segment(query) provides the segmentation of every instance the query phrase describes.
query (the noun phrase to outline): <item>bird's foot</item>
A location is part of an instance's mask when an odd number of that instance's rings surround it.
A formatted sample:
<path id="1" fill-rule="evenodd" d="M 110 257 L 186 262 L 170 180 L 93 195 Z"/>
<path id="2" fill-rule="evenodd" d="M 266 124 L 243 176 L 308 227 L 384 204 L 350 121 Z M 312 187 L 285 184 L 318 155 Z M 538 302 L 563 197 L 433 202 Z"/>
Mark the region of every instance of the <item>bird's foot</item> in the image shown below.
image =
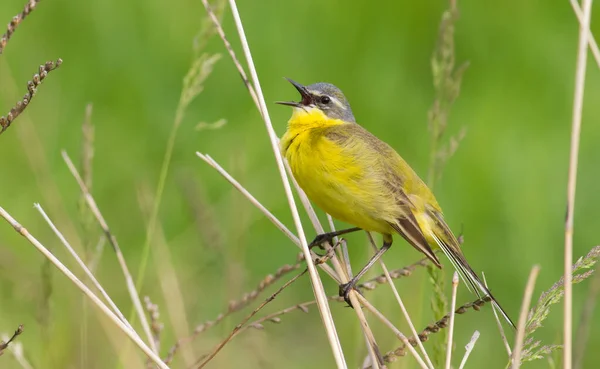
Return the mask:
<path id="1" fill-rule="evenodd" d="M 350 298 L 350 294 L 352 290 L 357 291 L 355 292 L 360 293 L 360 292 L 356 287 L 356 283 L 358 282 L 354 280 L 350 280 L 348 283 L 340 284 L 339 287 L 339 296 L 344 298 L 344 300 L 350 307 L 354 308 L 354 307 L 351 302 Z"/>
<path id="2" fill-rule="evenodd" d="M 323 244 L 327 242 L 331 244 L 332 241 L 335 236 L 333 236 L 329 233 L 324 233 L 316 236 L 314 240 L 309 244 L 309 249 L 313 249 L 314 247 L 318 247 L 322 250 L 324 250 L 325 249 L 323 245 Z"/>

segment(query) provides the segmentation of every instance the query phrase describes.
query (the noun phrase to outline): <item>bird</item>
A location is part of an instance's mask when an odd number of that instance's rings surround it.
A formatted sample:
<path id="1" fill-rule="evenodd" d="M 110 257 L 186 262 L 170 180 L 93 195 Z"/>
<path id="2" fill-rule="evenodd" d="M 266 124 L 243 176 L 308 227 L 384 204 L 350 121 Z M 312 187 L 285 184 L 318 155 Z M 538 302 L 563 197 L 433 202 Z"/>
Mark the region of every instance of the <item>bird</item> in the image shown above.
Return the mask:
<path id="1" fill-rule="evenodd" d="M 318 235 L 310 245 L 311 248 L 332 240 L 336 236 L 361 230 L 378 233 L 383 236 L 383 245 L 350 281 L 339 286 L 339 294 L 352 306 L 348 296 L 363 275 L 392 245 L 394 234 L 398 234 L 417 250 L 424 254 L 437 268 L 443 267 L 434 249 L 441 249 L 465 282 L 466 286 L 480 298 L 488 298 L 514 329 L 514 323 L 467 261 L 454 234 L 446 223 L 441 208 L 432 192 L 405 160 L 389 145 L 378 138 L 357 123 L 349 103 L 342 91 L 333 84 L 321 82 L 305 86 L 287 78 L 300 94 L 301 101 L 276 101 L 277 104 L 291 106 L 293 111 L 285 132 L 280 141 L 281 154 L 288 162 L 292 173 L 298 184 L 313 203 L 336 219 L 355 226 L 351 228 Z"/>

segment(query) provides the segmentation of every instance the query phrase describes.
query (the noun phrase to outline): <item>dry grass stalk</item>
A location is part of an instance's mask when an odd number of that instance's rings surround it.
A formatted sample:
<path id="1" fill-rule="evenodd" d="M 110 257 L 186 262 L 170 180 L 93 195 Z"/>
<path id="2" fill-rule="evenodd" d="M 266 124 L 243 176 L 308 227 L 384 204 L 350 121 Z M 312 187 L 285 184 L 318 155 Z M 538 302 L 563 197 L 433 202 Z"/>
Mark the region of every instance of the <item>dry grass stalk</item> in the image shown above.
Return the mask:
<path id="1" fill-rule="evenodd" d="M 466 351 L 460 364 L 459 369 L 463 369 L 469 356 L 473 349 L 480 335 L 479 331 L 475 331 L 471 338 L 469 342 L 465 347 Z"/>
<path id="2" fill-rule="evenodd" d="M 343 352 L 328 303 L 326 295 L 321 281 L 311 257 L 311 252 L 308 247 L 302 224 L 292 191 L 278 143 L 278 139 L 272 125 L 257 73 L 253 61 L 252 56 L 235 0 L 230 0 L 230 6 L 236 26 L 253 83 L 258 98 L 260 109 L 271 144 L 288 202 L 307 264 L 308 270 L 323 323 L 338 368 L 346 368 L 347 366 Z"/>
<path id="3" fill-rule="evenodd" d="M 30 14 L 34 11 L 36 7 L 40 0 L 28 0 L 22 12 L 13 17 L 7 27 L 7 30 L 0 39 L 0 55 L 2 54 L 8 42 L 22 21 Z"/>
<path id="4" fill-rule="evenodd" d="M 128 328 L 135 332 L 133 328 L 123 315 L 116 305 L 86 265 L 84 261 L 80 258 L 61 232 L 58 229 L 43 209 L 39 204 L 34 204 L 34 206 L 40 213 L 44 219 L 68 251 L 73 257 L 89 279 L 98 290 L 116 315 L 120 318 L 122 322 L 126 324 Z"/>
<path id="5" fill-rule="evenodd" d="M 220 351 L 236 334 L 249 320 L 253 317 L 265 306 L 276 298 L 283 290 L 289 286 L 306 273 L 309 269 L 305 269 L 305 270 L 295 276 L 283 285 L 274 293 L 270 296 L 262 303 L 242 320 L 231 332 L 227 337 L 214 348 L 208 356 L 202 358 L 200 363 L 197 368 L 200 369 L 210 362 Z"/>
<path id="6" fill-rule="evenodd" d="M 44 80 L 50 72 L 58 68 L 62 63 L 62 59 L 59 59 L 55 62 L 47 61 L 44 65 L 40 65 L 38 73 L 34 74 L 31 81 L 28 81 L 27 86 L 27 93 L 23 96 L 22 100 L 18 101 L 16 105 L 10 109 L 6 116 L 0 117 L 0 134 L 2 134 L 11 124 L 25 109 L 29 105 L 35 94 L 39 86 Z"/>
<path id="7" fill-rule="evenodd" d="M 145 314 L 137 291 L 134 284 L 132 277 L 121 250 L 115 237 L 110 230 L 106 221 L 102 215 L 95 201 L 86 186 L 73 163 L 65 151 L 62 151 L 62 156 L 70 171 L 79 185 L 81 191 L 85 198 L 87 204 L 103 231 L 107 239 L 111 245 L 117 257 L 118 262 L 121 268 L 125 278 L 126 285 L 144 332 L 151 348 L 154 353 L 158 352 L 154 344 L 153 338 L 148 321 Z"/>
<path id="8" fill-rule="evenodd" d="M 446 357 L 445 368 L 447 369 L 451 369 L 451 361 L 453 346 L 452 346 L 454 327 L 455 314 L 454 311 L 456 307 L 457 289 L 458 289 L 459 279 L 456 270 L 453 275 L 452 284 L 451 306 L 451 310 L 449 328 Z"/>
<path id="9" fill-rule="evenodd" d="M 521 356 L 523 348 L 527 319 L 527 316 L 536 280 L 540 267 L 536 264 L 532 269 L 530 273 L 524 294 L 518 323 L 517 324 L 517 334 L 515 340 L 511 369 L 518 369 L 521 364 Z"/>
<path id="10" fill-rule="evenodd" d="M 170 363 L 181 346 L 191 342 L 195 339 L 202 333 L 220 323 L 227 317 L 236 312 L 246 307 L 260 295 L 263 291 L 277 282 L 283 277 L 300 268 L 303 263 L 300 261 L 293 265 L 287 264 L 279 268 L 274 275 L 272 274 L 267 275 L 259 284 L 256 289 L 244 294 L 241 299 L 229 303 L 226 311 L 218 315 L 214 320 L 206 321 L 196 326 L 193 332 L 189 337 L 181 338 L 171 347 L 167 356 L 164 361 Z M 303 260 L 302 254 L 300 255 L 299 260 Z"/>
<path id="11" fill-rule="evenodd" d="M 24 329 L 23 323 L 22 325 L 21 323 L 10 338 L 4 342 L 5 341 L 0 341 L 0 357 L 4 352 L 8 347 L 19 335 L 23 333 Z"/>
<path id="12" fill-rule="evenodd" d="M 87 286 L 82 282 L 43 245 L 22 226 L 7 212 L 0 206 L 0 217 L 4 218 L 15 230 L 18 233 L 24 237 L 41 253 L 48 259 L 96 305 L 115 325 L 129 337 L 132 341 L 162 369 L 169 369 L 169 367 L 141 340 L 137 334 L 133 331 L 114 314 Z"/>
<path id="13" fill-rule="evenodd" d="M 492 308 L 497 325 L 500 335 L 508 355 L 509 360 L 512 355 L 512 351 L 508 342 L 502 323 L 500 320 L 497 310 L 494 304 L 492 304 Z M 482 275 L 485 286 L 489 289 L 488 285 L 486 280 L 485 273 L 482 272 Z"/>
<path id="14" fill-rule="evenodd" d="M 571 267 L 573 259 L 573 229 L 576 185 L 577 181 L 578 158 L 582 116 L 587 54 L 590 31 L 591 8 L 592 0 L 583 0 L 582 5 L 583 13 L 579 20 L 580 27 L 576 69 L 575 74 L 575 89 L 574 94 L 570 153 L 567 190 L 567 212 L 565 224 L 564 269 L 564 282 L 565 288 L 563 334 L 563 369 L 570 369 L 572 365 L 572 273 Z"/>

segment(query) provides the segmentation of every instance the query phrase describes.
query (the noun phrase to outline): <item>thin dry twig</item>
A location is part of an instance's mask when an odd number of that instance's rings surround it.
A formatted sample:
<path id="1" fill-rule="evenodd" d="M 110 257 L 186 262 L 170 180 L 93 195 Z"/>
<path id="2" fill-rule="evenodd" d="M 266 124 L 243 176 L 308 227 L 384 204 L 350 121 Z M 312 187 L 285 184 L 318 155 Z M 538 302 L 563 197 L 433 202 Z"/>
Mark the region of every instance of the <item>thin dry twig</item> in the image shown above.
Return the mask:
<path id="1" fill-rule="evenodd" d="M 492 304 L 492 307 L 495 318 L 500 335 L 506 350 L 509 358 L 512 356 L 512 351 L 509 344 L 502 324 L 499 318 L 497 310 L 494 304 Z M 482 272 L 482 275 L 485 286 L 488 288 L 487 282 L 486 280 L 485 273 Z"/>
<path id="2" fill-rule="evenodd" d="M 68 278 L 118 327 L 122 331 L 148 356 L 162 369 L 169 369 L 169 367 L 141 340 L 137 334 L 130 329 L 82 282 L 45 247 L 22 226 L 7 212 L 0 206 L 0 217 L 4 218 L 15 230 L 18 233 L 24 237 L 41 253 L 48 259 Z"/>
<path id="3" fill-rule="evenodd" d="M 453 349 L 452 344 L 453 339 L 454 323 L 455 315 L 454 311 L 456 307 L 456 302 L 457 292 L 459 281 L 458 275 L 456 270 L 453 275 L 452 284 L 451 311 L 448 337 L 446 358 L 445 367 L 446 369 L 450 369 L 451 365 L 452 349 Z"/>
<path id="4" fill-rule="evenodd" d="M 274 293 L 270 296 L 262 303 L 242 320 L 231 332 L 223 341 L 218 344 L 206 358 L 199 364 L 198 369 L 202 368 L 215 357 L 218 353 L 236 334 L 241 328 L 265 306 L 272 301 L 286 288 L 306 273 L 309 269 L 305 269 L 305 270 L 295 276 L 283 285 Z"/>
<path id="5" fill-rule="evenodd" d="M 8 22 L 7 30 L 0 39 L 0 55 L 2 54 L 8 42 L 16 30 L 19 25 L 36 7 L 40 0 L 28 0 L 28 1 L 24 8 L 22 12 L 13 17 L 9 24 Z"/>
<path id="6" fill-rule="evenodd" d="M 480 335 L 479 331 L 475 331 L 471 338 L 469 342 L 465 347 L 466 351 L 460 364 L 459 369 L 463 369 L 478 339 Z"/>
<path id="7" fill-rule="evenodd" d="M 0 341 L 0 357 L 8 347 L 12 341 L 16 339 L 19 335 L 23 333 L 24 329 L 24 328 L 23 324 L 20 324 L 17 329 L 14 333 L 6 342 L 2 341 Z"/>
<path id="8" fill-rule="evenodd" d="M 110 230 L 95 201 L 86 186 L 73 163 L 64 149 L 62 153 L 63 158 L 69 169 L 79 185 L 81 191 L 90 209 L 106 236 L 114 251 L 125 278 L 127 288 L 147 339 L 151 348 L 154 353 L 158 352 L 154 344 L 153 336 L 146 316 L 143 309 L 139 295 L 135 287 L 132 276 L 128 268 L 121 250 L 115 237 Z"/>
<path id="9" fill-rule="evenodd" d="M 525 330 L 527 321 L 527 315 L 531 301 L 532 296 L 535 285 L 536 279 L 540 269 L 539 265 L 535 265 L 532 269 L 530 273 L 524 294 L 519 320 L 517 326 L 517 331 L 512 360 L 512 369 L 518 369 L 521 364 L 521 356 L 525 334 Z"/>
<path id="10" fill-rule="evenodd" d="M 58 68 L 62 63 L 62 59 L 58 59 L 56 62 L 47 61 L 44 65 L 40 65 L 38 73 L 34 74 L 31 81 L 28 81 L 27 86 L 27 92 L 23 97 L 15 106 L 11 108 L 7 115 L 0 117 L 0 134 L 2 134 L 11 124 L 25 109 L 28 106 L 35 95 L 37 89 L 50 72 Z"/>
<path id="11" fill-rule="evenodd" d="M 590 31 L 590 24 L 592 0 L 583 0 L 583 15 L 580 19 L 579 39 L 575 77 L 575 89 L 574 94 L 570 153 L 567 190 L 567 212 L 565 224 L 564 269 L 564 283 L 565 287 L 564 304 L 564 317 L 563 332 L 564 336 L 563 349 L 563 369 L 570 369 L 572 365 L 572 272 L 571 267 L 573 259 L 573 231 L 575 199 L 577 176 L 579 146 L 582 116 L 587 54 Z"/>

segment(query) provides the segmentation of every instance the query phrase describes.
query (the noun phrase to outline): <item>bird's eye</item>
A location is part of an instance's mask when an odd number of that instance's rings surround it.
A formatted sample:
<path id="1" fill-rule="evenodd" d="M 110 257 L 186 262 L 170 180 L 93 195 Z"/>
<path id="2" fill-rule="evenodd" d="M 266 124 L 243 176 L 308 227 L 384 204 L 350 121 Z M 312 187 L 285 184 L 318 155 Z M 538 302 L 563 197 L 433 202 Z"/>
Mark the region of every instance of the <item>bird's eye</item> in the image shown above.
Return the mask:
<path id="1" fill-rule="evenodd" d="M 328 96 L 323 96 L 320 98 L 320 102 L 323 104 L 328 104 L 332 101 L 331 100 Z"/>

